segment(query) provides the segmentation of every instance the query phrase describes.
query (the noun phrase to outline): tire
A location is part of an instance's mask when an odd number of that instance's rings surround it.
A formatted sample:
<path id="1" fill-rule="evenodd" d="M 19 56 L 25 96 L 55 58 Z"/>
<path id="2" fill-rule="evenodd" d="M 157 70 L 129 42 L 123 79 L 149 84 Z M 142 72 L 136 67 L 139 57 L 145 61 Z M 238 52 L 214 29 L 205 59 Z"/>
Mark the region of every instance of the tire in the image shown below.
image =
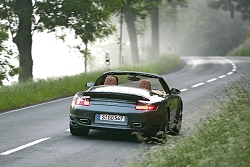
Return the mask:
<path id="1" fill-rule="evenodd" d="M 73 126 L 70 124 L 70 133 L 75 136 L 87 136 L 89 133 L 89 129 L 78 128 Z"/>
<path id="2" fill-rule="evenodd" d="M 182 121 L 182 106 L 179 112 L 179 115 L 177 119 L 173 125 L 170 129 L 170 134 L 173 135 L 178 135 L 180 133 Z"/>
<path id="3" fill-rule="evenodd" d="M 170 123 L 169 125 L 170 116 L 169 109 L 166 113 L 163 125 L 160 130 L 161 131 L 162 131 L 166 134 L 168 134 L 170 131 Z"/>
<path id="4" fill-rule="evenodd" d="M 170 133 L 170 126 L 169 122 L 170 118 L 170 113 L 169 109 L 168 109 L 165 116 L 163 124 L 161 127 L 159 132 L 157 132 L 156 137 L 157 137 L 159 141 L 163 139 L 164 140 L 166 139 L 167 135 L 171 134 Z"/>

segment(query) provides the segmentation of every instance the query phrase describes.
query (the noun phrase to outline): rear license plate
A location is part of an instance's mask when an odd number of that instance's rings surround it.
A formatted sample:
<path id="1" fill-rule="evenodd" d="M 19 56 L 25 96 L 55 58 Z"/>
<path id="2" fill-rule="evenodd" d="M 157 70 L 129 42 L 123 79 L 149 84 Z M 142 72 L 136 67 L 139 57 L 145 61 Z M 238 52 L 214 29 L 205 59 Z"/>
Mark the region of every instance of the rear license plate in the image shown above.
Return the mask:
<path id="1" fill-rule="evenodd" d="M 124 122 L 125 120 L 125 116 L 116 115 L 102 114 L 98 114 L 98 120 L 105 121 L 109 121 Z"/>

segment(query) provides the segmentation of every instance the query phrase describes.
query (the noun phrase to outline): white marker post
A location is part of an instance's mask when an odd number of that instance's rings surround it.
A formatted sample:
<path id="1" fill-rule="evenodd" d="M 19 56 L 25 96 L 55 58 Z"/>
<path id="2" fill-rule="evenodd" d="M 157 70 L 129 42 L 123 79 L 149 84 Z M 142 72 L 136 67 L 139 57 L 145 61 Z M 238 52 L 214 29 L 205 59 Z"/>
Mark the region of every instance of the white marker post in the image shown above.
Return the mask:
<path id="1" fill-rule="evenodd" d="M 110 57 L 109 52 L 106 51 L 105 54 L 105 58 L 107 69 L 111 68 L 110 67 Z"/>

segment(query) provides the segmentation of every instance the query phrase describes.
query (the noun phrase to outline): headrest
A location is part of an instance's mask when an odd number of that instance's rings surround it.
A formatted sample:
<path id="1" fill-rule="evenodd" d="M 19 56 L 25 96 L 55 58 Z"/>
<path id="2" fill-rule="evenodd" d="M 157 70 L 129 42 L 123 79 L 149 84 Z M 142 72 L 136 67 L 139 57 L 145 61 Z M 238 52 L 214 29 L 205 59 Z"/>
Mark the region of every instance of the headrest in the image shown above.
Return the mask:
<path id="1" fill-rule="evenodd" d="M 147 89 L 151 91 L 151 84 L 149 80 L 143 79 L 141 80 L 140 80 L 139 84 L 139 88 L 143 88 Z"/>
<path id="2" fill-rule="evenodd" d="M 112 76 L 109 76 L 105 79 L 104 84 L 105 85 L 117 85 L 118 83 L 117 84 L 117 79 L 116 78 Z"/>

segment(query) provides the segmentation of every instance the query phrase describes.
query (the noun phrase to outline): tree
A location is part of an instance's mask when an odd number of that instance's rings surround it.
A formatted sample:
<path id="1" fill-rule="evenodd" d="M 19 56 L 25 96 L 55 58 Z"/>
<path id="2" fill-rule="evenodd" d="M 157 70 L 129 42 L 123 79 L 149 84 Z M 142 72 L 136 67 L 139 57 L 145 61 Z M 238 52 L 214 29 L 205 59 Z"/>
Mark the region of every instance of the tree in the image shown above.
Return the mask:
<path id="1" fill-rule="evenodd" d="M 170 1 L 172 2 L 164 1 L 166 2 L 162 2 L 160 9 L 161 11 L 161 15 L 160 24 L 164 25 L 165 28 L 171 28 L 172 32 L 172 36 L 173 36 L 172 40 L 168 38 L 164 38 L 168 41 L 165 45 L 167 46 L 167 49 L 171 51 L 176 49 L 176 34 L 177 22 L 178 12 L 177 8 L 179 5 L 179 3 L 175 1 Z"/>
<path id="2" fill-rule="evenodd" d="M 239 14 L 235 15 L 235 19 L 230 19 L 227 13 L 219 10 L 214 10 L 208 7 L 206 1 L 193 0 L 188 3 L 188 8 L 179 9 L 178 14 L 177 30 L 178 32 L 176 38 L 177 42 L 176 49 L 180 55 L 215 56 L 223 56 L 246 40 L 247 34 L 247 26 L 246 22 L 242 21 Z"/>
<path id="3" fill-rule="evenodd" d="M 62 27 L 74 30 L 76 39 L 78 37 L 82 40 L 86 47 L 85 53 L 88 53 L 88 49 L 87 45 L 97 39 L 102 38 L 114 31 L 114 27 L 110 25 L 109 20 L 113 5 L 110 1 L 106 0 L 33 0 L 0 0 L 0 20 L 6 23 L 11 32 L 13 41 L 17 46 L 19 53 L 19 65 L 21 70 L 19 76 L 19 81 L 26 81 L 33 78 L 33 63 L 31 51 L 32 49 L 32 35 L 36 30 L 43 31 L 47 30 L 51 32 L 55 31 L 57 27 Z M 85 58 L 87 59 L 87 55 L 85 54 Z"/>
<path id="4" fill-rule="evenodd" d="M 90 50 L 88 49 L 89 44 L 94 42 L 98 39 L 102 39 L 115 31 L 115 27 L 110 23 L 110 17 L 113 13 L 119 3 L 115 3 L 111 4 L 108 0 L 98 1 L 100 0 L 63 0 L 60 2 L 57 0 L 52 0 L 46 3 L 38 2 L 36 7 L 38 8 L 37 13 L 40 17 L 40 21 L 44 24 L 39 29 L 43 29 L 45 28 L 51 31 L 56 31 L 56 27 L 60 27 L 64 29 L 70 29 L 74 31 L 75 37 L 81 39 L 84 45 L 83 48 L 80 44 L 75 47 L 84 55 L 85 68 L 85 72 L 87 72 L 87 60 L 90 54 Z"/>
<path id="5" fill-rule="evenodd" d="M 0 27 L 0 86 L 4 85 L 3 84 L 3 80 L 9 80 L 9 77 L 12 77 L 18 74 L 18 68 L 11 64 L 10 61 L 11 57 L 9 57 L 15 53 L 4 45 L 4 42 L 8 40 L 9 37 L 7 32 L 5 30 L 1 24 Z"/>
<path id="6" fill-rule="evenodd" d="M 0 20 L 4 21 L 9 28 L 11 32 L 13 41 L 16 45 L 18 49 L 19 53 L 19 67 L 20 65 L 19 81 L 25 81 L 33 78 L 32 72 L 33 62 L 31 54 L 32 42 L 32 28 L 31 30 L 32 24 L 32 13 L 33 9 L 32 2 L 31 0 L 17 0 L 13 1 L 9 0 L 1 0 L 0 3 Z"/>
<path id="7" fill-rule="evenodd" d="M 231 18 L 234 18 L 234 12 L 240 12 L 242 15 L 242 19 L 245 20 L 250 20 L 250 1 L 248 0 L 209 0 L 208 6 L 214 9 L 221 9 L 225 11 L 230 11 L 231 15 Z"/>
<path id="8" fill-rule="evenodd" d="M 151 4 L 153 2 L 155 2 L 155 6 L 151 13 L 151 56 L 159 57 L 158 56 L 160 55 L 159 40 L 159 0 L 150 0 Z"/>
<path id="9" fill-rule="evenodd" d="M 163 19 L 171 17 L 171 20 L 175 20 L 173 21 L 176 22 L 177 8 L 178 6 L 182 7 L 186 7 L 187 2 L 185 1 L 187 0 L 167 0 L 163 1 L 157 0 L 149 0 L 149 2 L 154 3 L 155 3 L 155 5 L 153 9 L 151 11 L 151 32 L 152 30 L 151 37 L 151 55 L 158 56 L 159 56 L 160 52 L 160 48 L 159 43 L 160 43 L 159 34 L 160 36 L 159 27 L 159 10 L 163 9 L 164 8 L 163 12 L 162 10 L 161 12 L 166 14 Z M 171 8 L 170 12 L 168 9 L 167 13 L 167 15 L 165 9 L 167 9 L 167 5 L 168 6 L 172 7 Z M 159 5 L 164 6 L 161 8 L 159 8 Z M 175 32 L 175 27 L 174 30 Z"/>
<path id="10" fill-rule="evenodd" d="M 144 21 L 146 17 L 150 14 L 150 12 L 155 5 L 155 3 L 149 2 L 146 0 L 125 0 L 122 8 L 123 10 L 124 18 L 127 25 L 128 32 L 130 41 L 131 53 L 132 58 L 132 62 L 136 63 L 140 61 L 139 56 L 138 47 L 137 36 L 138 32 L 138 28 L 136 24 L 137 21 L 138 23 L 138 20 L 142 20 Z"/>
<path id="11" fill-rule="evenodd" d="M 127 26 L 128 33 L 130 41 L 131 53 L 132 58 L 132 62 L 139 62 L 138 43 L 137 38 L 137 37 L 135 21 L 136 23 L 136 17 L 133 13 L 132 10 L 132 6 L 131 8 L 130 4 L 125 4 L 124 9 L 124 18 L 126 22 Z"/>

